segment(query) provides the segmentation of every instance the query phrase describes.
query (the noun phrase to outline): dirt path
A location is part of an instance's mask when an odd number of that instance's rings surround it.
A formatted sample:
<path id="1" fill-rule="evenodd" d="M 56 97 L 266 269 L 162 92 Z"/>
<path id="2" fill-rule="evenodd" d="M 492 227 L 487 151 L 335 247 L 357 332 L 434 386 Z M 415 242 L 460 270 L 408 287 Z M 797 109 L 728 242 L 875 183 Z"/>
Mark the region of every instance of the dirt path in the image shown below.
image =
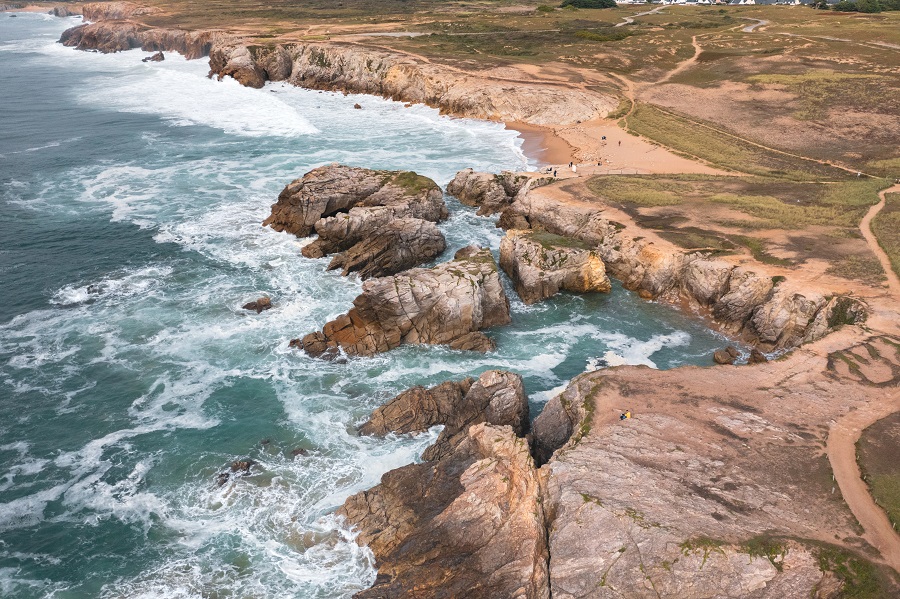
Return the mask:
<path id="1" fill-rule="evenodd" d="M 900 573 L 900 536 L 894 530 L 883 510 L 875 503 L 866 484 L 862 479 L 856 459 L 856 444 L 863 430 L 877 421 L 900 410 L 900 395 L 891 400 L 847 413 L 831 425 L 827 442 L 827 453 L 837 483 L 846 502 L 857 519 L 865 530 L 864 537 L 880 552 L 886 563 Z"/>
<path id="2" fill-rule="evenodd" d="M 692 45 L 694 49 L 694 52 L 693 56 L 682 62 L 673 70 L 668 72 L 665 76 L 654 83 L 654 85 L 658 85 L 667 82 L 673 77 L 694 65 L 697 61 L 702 51 L 702 49 L 697 40 L 697 36 L 695 34 L 692 38 Z"/>
<path id="3" fill-rule="evenodd" d="M 664 7 L 663 5 L 652 10 L 631 15 L 627 17 L 623 17 L 623 22 L 617 23 L 614 27 L 618 27 L 633 23 L 635 17 L 638 17 L 657 13 L 666 7 Z"/>
<path id="4" fill-rule="evenodd" d="M 756 22 L 741 29 L 742 32 L 752 33 L 756 28 L 760 28 L 770 24 L 770 21 L 765 20 L 761 19 L 756 19 L 745 17 L 745 19 L 754 21 Z"/>
<path id="5" fill-rule="evenodd" d="M 878 243 L 876 238 L 871 229 L 871 222 L 886 204 L 886 193 L 900 193 L 900 183 L 884 190 L 879 193 L 880 201 L 869 210 L 860 223 L 860 230 L 870 249 L 877 257 L 881 264 L 887 277 L 890 293 L 895 297 L 900 298 L 900 278 L 894 271 L 887 255 Z"/>

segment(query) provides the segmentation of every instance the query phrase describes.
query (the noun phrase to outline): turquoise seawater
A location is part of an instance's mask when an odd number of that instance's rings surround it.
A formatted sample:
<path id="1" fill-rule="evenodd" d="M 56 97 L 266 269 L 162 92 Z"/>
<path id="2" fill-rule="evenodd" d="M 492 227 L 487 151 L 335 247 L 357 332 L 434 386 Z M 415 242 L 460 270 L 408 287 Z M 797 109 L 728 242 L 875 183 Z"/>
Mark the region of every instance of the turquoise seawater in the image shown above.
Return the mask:
<path id="1" fill-rule="evenodd" d="M 345 597 L 370 584 L 375 574 L 371 556 L 331 514 L 348 495 L 376 484 L 385 471 L 414 461 L 436 434 L 386 439 L 359 438 L 353 431 L 372 409 L 404 389 L 503 367 L 524 375 L 535 414 L 553 391 L 599 357 L 662 368 L 705 362 L 722 340 L 698 323 L 665 306 L 641 301 L 617 286 L 610 295 L 562 296 L 533 307 L 524 306 L 509 287 L 514 324 L 490 331 L 500 349 L 491 355 L 475 355 L 434 347 L 406 347 L 381 356 L 335 364 L 313 360 L 287 348 L 288 339 L 316 329 L 349 308 L 361 282 L 324 271 L 327 261 L 301 258 L 299 240 L 259 226 L 283 186 L 313 167 L 335 161 L 366 167 L 415 170 L 445 185 L 463 167 L 495 171 L 527 167 L 518 139 L 500 125 L 441 117 L 433 110 L 367 97 L 347 97 L 274 85 L 258 91 L 208 79 L 205 61 L 185 61 L 173 54 L 160 64 L 143 64 L 141 51 L 110 55 L 76 52 L 54 42 L 77 19 L 0 15 L 0 290 L 0 596 L 29 598 L 144 597 Z M 498 249 L 502 232 L 450 198 L 451 219 L 442 225 L 453 251 L 473 241 Z M 239 457 L 260 462 L 254 474 L 218 487 L 216 474 Z M 258 316 L 239 307 L 263 293 L 271 294 L 275 308 Z"/>

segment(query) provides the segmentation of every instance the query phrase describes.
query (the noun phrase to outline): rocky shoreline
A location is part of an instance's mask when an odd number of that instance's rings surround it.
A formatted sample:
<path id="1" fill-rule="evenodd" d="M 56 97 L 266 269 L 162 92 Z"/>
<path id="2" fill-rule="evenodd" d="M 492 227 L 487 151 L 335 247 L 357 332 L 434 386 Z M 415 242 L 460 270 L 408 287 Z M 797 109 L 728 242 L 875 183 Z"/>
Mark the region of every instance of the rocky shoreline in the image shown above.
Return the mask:
<path id="1" fill-rule="evenodd" d="M 359 428 L 362 435 L 408 434 L 441 424 L 444 429 L 420 462 L 389 471 L 378 486 L 348 498 L 338 512 L 373 552 L 380 572 L 372 587 L 356 597 L 752 597 L 838 597 L 848 583 L 838 567 L 826 567 L 836 554 L 849 563 L 878 555 L 834 487 L 821 452 L 828 430 L 819 424 L 877 401 L 894 402 L 900 368 L 900 339 L 843 326 L 863 323 L 870 310 L 864 301 L 848 295 L 828 296 L 701 252 L 690 252 L 629 235 L 596 204 L 552 194 L 552 179 L 531 174 L 459 172 L 447 191 L 483 214 L 499 214 L 498 226 L 505 228 L 499 267 L 489 249 L 470 246 L 433 268 L 421 267 L 444 252 L 447 245 L 436 224 L 448 216 L 439 187 L 414 173 L 376 171 L 332 165 L 308 173 L 285 188 L 264 225 L 298 236 L 319 235 L 302 253 L 310 259 L 335 254 L 329 266 L 368 279 L 350 311 L 290 344 L 313 357 L 369 356 L 407 344 L 443 344 L 458 350 L 491 351 L 495 344 L 483 331 L 510 322 L 509 306 L 498 271 L 506 271 L 526 304 L 544 300 L 559 292 L 609 292 L 609 274 L 643 298 L 679 304 L 708 318 L 726 333 L 765 351 L 795 350 L 780 361 L 746 367 L 684 368 L 663 372 L 637 367 L 615 368 L 579 375 L 530 422 L 527 399 L 519 375 L 498 370 L 426 389 L 414 386 L 380 408 Z M 138 47 L 151 52 L 177 51 L 192 59 L 210 55 L 211 76 L 230 76 L 252 88 L 277 80 L 309 88 L 371 94 L 430 105 L 457 116 L 557 124 L 601 117 L 615 107 L 605 96 L 524 85 L 511 89 L 399 54 L 317 43 L 254 47 L 219 33 L 146 28 L 134 19 L 145 9 L 125 3 L 85 4 L 85 24 L 63 33 L 63 44 L 109 53 Z M 640 416 L 619 421 L 618 414 L 626 409 Z M 886 588 L 898 588 L 883 572 Z"/>
<path id="2" fill-rule="evenodd" d="M 258 88 L 268 81 L 284 81 L 303 88 L 376 95 L 408 103 L 422 103 L 454 116 L 538 125 L 572 124 L 606 116 L 618 106 L 618 100 L 607 94 L 561 88 L 546 84 L 511 83 L 472 75 L 447 66 L 429 63 L 410 55 L 340 43 L 299 43 L 264 46 L 250 44 L 219 31 L 193 31 L 147 27 L 138 20 L 148 9 L 130 3 L 85 3 L 81 11 L 88 23 L 71 28 L 62 34 L 60 42 L 71 47 L 108 53 L 140 48 L 150 52 L 178 52 L 191 59 L 209 56 L 210 76 L 232 77 L 243 85 Z"/>

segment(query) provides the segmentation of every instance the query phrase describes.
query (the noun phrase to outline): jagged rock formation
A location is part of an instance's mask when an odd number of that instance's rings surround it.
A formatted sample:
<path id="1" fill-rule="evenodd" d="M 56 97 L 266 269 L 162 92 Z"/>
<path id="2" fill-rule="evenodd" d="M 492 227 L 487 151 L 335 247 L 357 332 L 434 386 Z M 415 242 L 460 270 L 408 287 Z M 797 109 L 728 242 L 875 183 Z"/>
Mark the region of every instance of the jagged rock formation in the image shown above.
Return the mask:
<path id="1" fill-rule="evenodd" d="M 314 228 L 319 238 L 302 249 L 303 256 L 316 259 L 337 252 L 328 269 L 342 268 L 344 276 L 357 270 L 362 278 L 388 276 L 432 260 L 446 249 L 445 238 L 434 223 L 447 218 L 448 214 L 440 188 L 430 179 L 406 171 L 381 171 L 338 165 L 331 165 L 315 169 L 288 185 L 281 193 L 264 225 L 302 237 L 308 236 Z"/>
<path id="2" fill-rule="evenodd" d="M 477 172 L 469 168 L 458 172 L 447 187 L 447 192 L 457 198 L 462 204 L 479 208 L 477 215 L 488 215 L 501 212 L 511 204 L 519 193 L 531 187 L 536 187 L 543 183 L 549 182 L 549 178 L 536 179 L 527 174 L 504 171 L 497 175 L 485 172 Z"/>
<path id="3" fill-rule="evenodd" d="M 54 16 L 61 17 L 65 17 L 78 16 L 82 14 L 76 7 L 70 6 L 60 5 L 52 8 L 48 13 Z"/>
<path id="4" fill-rule="evenodd" d="M 622 234 L 620 226 L 604 217 L 602 205 L 574 199 L 563 201 L 538 189 L 517 196 L 514 202 L 500 215 L 499 226 L 509 229 L 533 228 L 580 240 L 596 250 L 605 264 L 607 272 L 621 280 L 625 288 L 638 292 L 643 298 L 690 304 L 705 311 L 728 333 L 740 336 L 763 349 L 784 349 L 819 339 L 836 326 L 864 321 L 867 311 L 862 301 L 850 297 L 828 298 L 794 289 L 784 282 L 776 286 L 771 278 L 721 260 L 711 259 L 701 252 L 688 253 L 673 247 L 661 247 L 643 238 L 634 239 Z"/>
<path id="5" fill-rule="evenodd" d="M 603 262 L 598 253 L 579 241 L 544 232 L 509 230 L 501 242 L 500 251 L 500 266 L 511 279 L 520 298 L 528 305 L 553 296 L 562 290 L 579 293 L 596 292 L 609 293 L 611 285 Z"/>
<path id="6" fill-rule="evenodd" d="M 604 116 L 616 108 L 618 102 L 613 96 L 579 89 L 568 89 L 537 83 L 532 84 L 489 79 L 418 59 L 414 56 L 379 49 L 321 43 L 262 46 L 249 45 L 212 31 L 191 32 L 147 27 L 133 20 L 151 9 L 137 9 L 128 3 L 98 3 L 84 6 L 85 19 L 95 22 L 65 31 L 60 41 L 69 46 L 106 52 L 115 52 L 139 47 L 147 51 L 177 51 L 191 58 L 210 55 L 210 75 L 230 76 L 246 86 L 261 87 L 268 81 L 287 81 L 299 87 L 371 94 L 411 103 L 423 103 L 453 115 L 499 121 L 517 121 L 535 124 L 572 124 Z"/>
<path id="7" fill-rule="evenodd" d="M 483 422 L 496 426 L 509 425 L 517 436 L 524 436 L 529 426 L 529 408 L 521 377 L 510 372 L 492 370 L 484 373 L 476 380 L 468 378 L 458 382 L 449 381 L 428 389 L 418 386 L 405 391 L 375 411 L 359 430 L 361 434 L 384 435 L 391 432 L 398 433 L 423 432 L 436 425 L 445 425 L 435 443 L 423 453 L 424 460 L 436 460 L 449 454 L 465 437 L 470 426 Z"/>
<path id="8" fill-rule="evenodd" d="M 165 60 L 164 53 L 160 51 L 150 56 L 143 58 L 141 62 L 161 62 Z"/>
<path id="9" fill-rule="evenodd" d="M 494 348 L 493 342 L 480 331 L 485 328 L 510 323 L 509 303 L 501 284 L 496 264 L 489 250 L 470 246 L 457 252 L 453 260 L 430 269 L 417 268 L 395 275 L 366 281 L 350 312 L 325 325 L 322 331 L 291 341 L 291 346 L 302 349 L 311 356 L 334 357 L 341 351 L 349 355 L 373 355 L 406 344 L 446 344 L 453 348 L 486 351 Z"/>
<path id="10" fill-rule="evenodd" d="M 216 32 L 208 31 L 192 32 L 174 29 L 147 28 L 135 22 L 125 21 L 101 21 L 72 27 L 64 32 L 59 41 L 65 45 L 82 50 L 95 50 L 105 53 L 112 53 L 139 48 L 148 52 L 177 52 L 189 59 L 196 59 L 208 55 L 215 41 L 222 36 Z M 85 12 L 85 19 L 89 18 Z"/>
<path id="11" fill-rule="evenodd" d="M 453 451 L 437 461 L 410 465 L 388 472 L 378 486 L 349 498 L 338 513 L 361 532 L 356 542 L 367 545 L 374 552 L 379 573 L 372 588 L 354 595 L 359 599 L 420 597 L 486 599 L 502 597 L 529 599 L 549 599 L 546 537 L 539 479 L 524 439 L 517 437 L 511 426 L 495 426 L 482 423 L 470 427 Z"/>

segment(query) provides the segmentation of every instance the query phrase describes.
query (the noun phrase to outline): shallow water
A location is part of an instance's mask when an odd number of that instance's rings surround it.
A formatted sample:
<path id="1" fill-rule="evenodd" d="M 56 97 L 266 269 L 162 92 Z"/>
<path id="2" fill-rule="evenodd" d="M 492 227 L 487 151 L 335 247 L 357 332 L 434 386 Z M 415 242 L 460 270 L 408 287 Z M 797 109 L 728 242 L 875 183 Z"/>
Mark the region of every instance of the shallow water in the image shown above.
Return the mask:
<path id="1" fill-rule="evenodd" d="M 722 340 L 696 322 L 665 306 L 640 301 L 617 286 L 610 295 L 564 296 L 526 308 L 509 288 L 514 324 L 489 331 L 500 349 L 487 356 L 434 347 L 406 347 L 378 357 L 335 364 L 313 360 L 288 349 L 287 339 L 316 329 L 348 308 L 360 289 L 360 281 L 324 271 L 327 261 L 301 258 L 298 239 L 259 226 L 283 186 L 313 167 L 334 161 L 367 167 L 412 169 L 445 184 L 462 167 L 496 171 L 527 166 L 514 133 L 494 124 L 439 117 L 435 111 L 370 97 L 329 94 L 273 85 L 259 91 L 205 78 L 207 65 L 169 54 L 163 63 L 142 64 L 140 51 L 109 55 L 78 52 L 54 43 L 63 29 L 79 21 L 26 13 L 12 20 L 0 12 L 0 186 L 0 386 L 0 595 L 12 597 L 345 597 L 373 581 L 372 558 L 330 514 L 348 495 L 376 484 L 383 472 L 415 460 L 435 435 L 384 439 L 358 438 L 352 431 L 374 407 L 406 388 L 504 367 L 523 374 L 535 414 L 553 391 L 600 359 L 664 368 L 705 361 Z M 473 242 L 499 247 L 500 231 L 450 198 L 452 218 L 442 226 L 452 250 Z M 243 456 L 261 462 L 256 474 L 218 488 L 215 474 Z M 275 308 L 258 316 L 239 307 L 263 293 L 272 294 Z"/>

